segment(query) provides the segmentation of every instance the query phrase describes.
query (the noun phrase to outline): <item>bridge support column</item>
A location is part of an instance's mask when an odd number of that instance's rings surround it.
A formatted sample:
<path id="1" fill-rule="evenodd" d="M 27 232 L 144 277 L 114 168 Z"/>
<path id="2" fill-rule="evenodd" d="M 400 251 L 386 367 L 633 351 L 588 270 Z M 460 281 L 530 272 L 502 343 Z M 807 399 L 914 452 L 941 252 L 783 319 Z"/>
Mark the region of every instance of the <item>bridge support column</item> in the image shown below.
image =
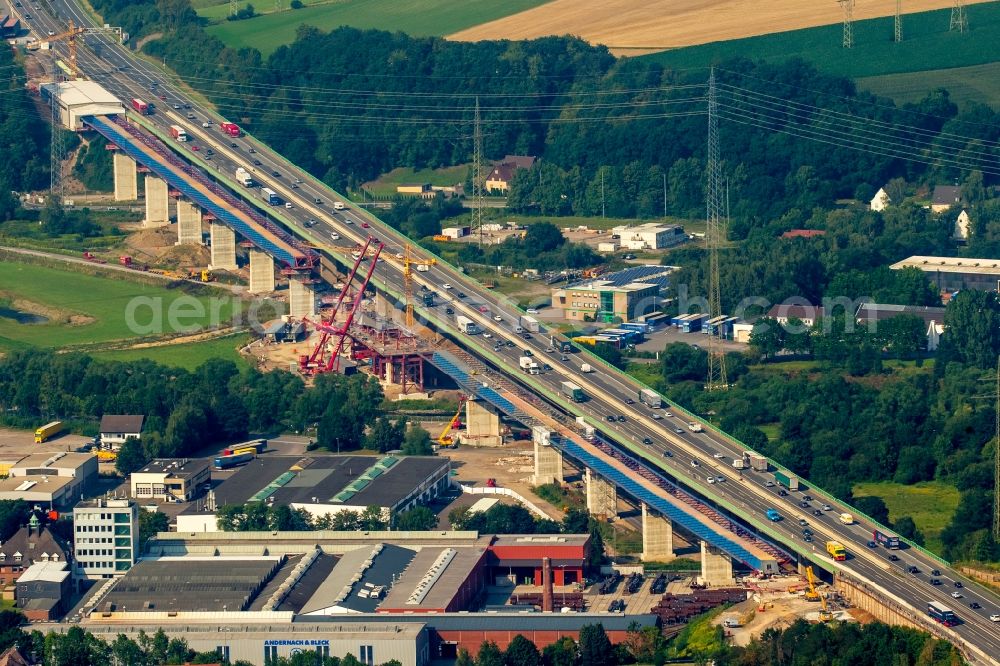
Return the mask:
<path id="1" fill-rule="evenodd" d="M 249 249 L 249 256 L 250 260 L 249 265 L 250 270 L 249 289 L 249 293 L 269 293 L 274 291 L 275 287 L 275 271 L 274 262 L 271 257 L 261 250 L 253 249 Z"/>
<path id="2" fill-rule="evenodd" d="M 177 222 L 178 236 L 177 245 L 202 245 L 202 217 L 200 209 L 194 204 L 190 202 L 179 199 L 177 201 Z"/>
<path id="3" fill-rule="evenodd" d="M 169 193 L 167 183 L 163 180 L 151 174 L 146 174 L 144 181 L 146 212 L 144 227 L 157 227 L 169 224 Z"/>
<path id="4" fill-rule="evenodd" d="M 467 400 L 466 405 L 466 435 L 462 438 L 463 443 L 467 443 L 476 446 L 502 446 L 502 438 L 500 434 L 500 418 L 492 406 L 479 400 Z"/>
<path id="5" fill-rule="evenodd" d="M 590 469 L 586 467 L 585 472 L 586 502 L 588 511 L 595 517 L 611 519 L 617 517 L 617 493 L 615 485 L 600 477 Z"/>
<path id="6" fill-rule="evenodd" d="M 563 474 L 563 458 L 560 451 L 551 446 L 550 439 L 551 431 L 542 427 L 534 427 L 533 432 L 534 458 L 534 469 L 533 484 L 540 485 L 551 483 L 562 483 L 564 479 Z"/>
<path id="7" fill-rule="evenodd" d="M 289 278 L 289 310 L 290 316 L 298 319 L 307 318 L 311 319 L 315 317 L 315 291 L 313 286 L 309 281 L 309 273 L 302 275 L 294 275 Z"/>
<path id="8" fill-rule="evenodd" d="M 641 557 L 643 561 L 668 561 L 674 559 L 672 523 L 669 519 L 653 512 L 645 503 L 641 503 L 643 549 Z"/>
<path id="9" fill-rule="evenodd" d="M 720 550 L 704 541 L 701 541 L 701 571 L 700 582 L 707 585 L 720 586 L 731 585 L 735 583 L 731 558 Z"/>
<path id="10" fill-rule="evenodd" d="M 217 221 L 213 221 L 210 226 L 211 258 L 210 268 L 214 270 L 237 270 L 235 233 L 232 229 Z"/>
<path id="11" fill-rule="evenodd" d="M 114 201 L 133 201 L 138 199 L 138 179 L 137 166 L 135 160 L 126 154 L 116 150 L 113 154 Z"/>

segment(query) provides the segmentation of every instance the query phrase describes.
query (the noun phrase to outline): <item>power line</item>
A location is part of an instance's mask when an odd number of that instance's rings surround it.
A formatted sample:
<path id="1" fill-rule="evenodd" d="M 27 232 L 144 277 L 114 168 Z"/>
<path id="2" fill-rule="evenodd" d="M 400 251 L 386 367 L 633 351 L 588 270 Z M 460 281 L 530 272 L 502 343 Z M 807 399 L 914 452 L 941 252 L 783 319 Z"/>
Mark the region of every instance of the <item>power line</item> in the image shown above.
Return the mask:
<path id="1" fill-rule="evenodd" d="M 965 4 L 964 0 L 954 0 L 950 16 L 949 31 L 954 32 L 964 33 L 968 31 L 968 21 Z"/>
<path id="2" fill-rule="evenodd" d="M 709 257 L 709 303 L 708 322 L 721 316 L 721 296 L 719 250 L 724 233 L 722 218 L 723 200 L 721 186 L 719 133 L 718 128 L 718 105 L 715 73 L 714 68 L 710 71 L 708 94 L 708 126 L 706 180 L 706 241 Z M 723 327 L 717 322 L 716 332 L 709 331 L 708 350 L 708 373 L 706 387 L 708 391 L 724 390 L 728 388 L 728 382 L 725 353 L 720 347 L 716 338 L 717 334 L 721 337 Z"/>

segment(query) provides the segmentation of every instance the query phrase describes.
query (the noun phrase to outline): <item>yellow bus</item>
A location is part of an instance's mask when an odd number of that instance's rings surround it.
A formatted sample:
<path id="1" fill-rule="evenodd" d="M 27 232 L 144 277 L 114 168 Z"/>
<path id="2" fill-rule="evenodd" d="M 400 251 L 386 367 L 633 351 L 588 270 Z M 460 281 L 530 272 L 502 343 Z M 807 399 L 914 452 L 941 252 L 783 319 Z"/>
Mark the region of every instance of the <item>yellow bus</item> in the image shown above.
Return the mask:
<path id="1" fill-rule="evenodd" d="M 35 431 L 34 438 L 34 443 L 42 443 L 64 430 L 64 424 L 60 421 L 55 421 L 39 428 Z"/>

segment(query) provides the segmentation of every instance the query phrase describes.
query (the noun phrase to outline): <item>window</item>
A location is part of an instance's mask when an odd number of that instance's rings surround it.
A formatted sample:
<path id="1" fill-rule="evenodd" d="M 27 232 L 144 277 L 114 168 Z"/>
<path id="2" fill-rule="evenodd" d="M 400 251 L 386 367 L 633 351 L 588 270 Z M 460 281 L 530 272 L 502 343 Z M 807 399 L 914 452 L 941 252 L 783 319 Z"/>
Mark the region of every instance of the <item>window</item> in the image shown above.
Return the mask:
<path id="1" fill-rule="evenodd" d="M 360 655 L 359 659 L 362 664 L 366 664 L 368 666 L 374 666 L 373 645 L 360 645 Z"/>
<path id="2" fill-rule="evenodd" d="M 228 645 L 221 645 L 216 647 L 216 651 L 223 662 L 228 662 L 230 658 L 230 650 Z"/>

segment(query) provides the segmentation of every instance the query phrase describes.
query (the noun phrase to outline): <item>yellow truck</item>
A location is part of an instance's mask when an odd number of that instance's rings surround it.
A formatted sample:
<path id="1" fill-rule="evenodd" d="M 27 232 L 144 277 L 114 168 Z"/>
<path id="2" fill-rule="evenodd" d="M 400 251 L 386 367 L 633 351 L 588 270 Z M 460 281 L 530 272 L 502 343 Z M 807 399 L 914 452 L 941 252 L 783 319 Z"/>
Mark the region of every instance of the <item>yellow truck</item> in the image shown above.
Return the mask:
<path id="1" fill-rule="evenodd" d="M 42 443 L 48 440 L 65 429 L 64 424 L 60 421 L 54 421 L 37 429 L 34 434 L 34 443 Z"/>

